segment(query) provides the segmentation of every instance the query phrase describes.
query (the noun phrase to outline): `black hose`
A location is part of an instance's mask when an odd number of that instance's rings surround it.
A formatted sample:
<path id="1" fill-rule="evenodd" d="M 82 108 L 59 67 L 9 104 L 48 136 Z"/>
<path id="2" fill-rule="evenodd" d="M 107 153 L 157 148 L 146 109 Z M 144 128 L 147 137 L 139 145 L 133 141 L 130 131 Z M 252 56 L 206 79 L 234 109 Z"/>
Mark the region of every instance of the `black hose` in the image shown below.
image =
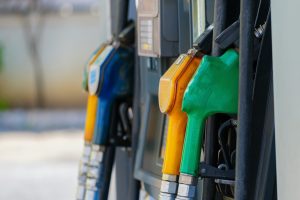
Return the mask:
<path id="1" fill-rule="evenodd" d="M 115 39 L 126 26 L 128 22 L 128 12 L 129 1 L 127 0 L 112 0 L 110 1 L 111 25 L 111 33 Z"/>
<path id="2" fill-rule="evenodd" d="M 226 24 L 227 6 L 227 0 L 215 0 L 214 15 L 214 26 L 213 35 L 212 54 L 213 56 L 217 56 L 221 55 L 223 51 L 222 50 L 219 46 L 218 43 L 215 42 L 215 40 L 220 33 L 221 35 L 222 31 L 226 28 Z"/>
<path id="3" fill-rule="evenodd" d="M 232 169 L 233 165 L 231 161 L 229 153 L 229 149 L 226 143 L 226 140 L 225 142 L 223 141 L 227 139 L 228 135 L 228 131 L 231 129 L 236 127 L 236 125 L 232 119 L 228 120 L 221 125 L 218 131 L 218 137 L 220 148 L 222 152 L 224 160 L 229 169 Z"/>
<path id="4" fill-rule="evenodd" d="M 206 125 L 206 130 L 204 142 L 204 153 L 205 155 L 204 160 L 206 164 L 213 165 L 217 162 L 217 146 L 218 142 L 217 138 L 218 124 L 218 116 L 212 116 L 208 118 Z M 214 28 L 213 32 L 212 55 L 214 56 L 218 56 L 222 54 L 222 50 L 219 46 L 215 41 L 217 37 L 226 27 L 226 20 L 227 0 L 215 0 L 214 7 Z M 203 199 L 208 200 L 215 200 L 216 187 L 213 179 L 209 178 L 211 179 L 206 178 L 203 182 Z"/>
<path id="5" fill-rule="evenodd" d="M 250 169 L 249 160 L 251 139 L 252 127 L 252 110 L 253 104 L 252 100 L 253 92 L 253 55 L 254 27 L 254 13 L 256 4 L 256 0 L 241 0 L 240 15 L 240 54 L 239 77 L 239 94 L 238 117 L 238 131 L 237 135 L 236 158 L 236 171 L 235 194 L 235 199 L 240 200 L 244 200 L 249 199 L 249 189 L 248 185 L 250 178 Z"/>
<path id="6" fill-rule="evenodd" d="M 99 185 L 99 200 L 106 200 L 108 199 L 110 184 L 112 171 L 114 162 L 115 154 L 115 147 L 111 146 L 108 146 L 103 153 L 103 165 L 100 169 L 100 173 L 99 178 L 100 176 Z"/>
<path id="7" fill-rule="evenodd" d="M 128 199 L 137 200 L 139 199 L 140 186 L 140 182 L 134 177 L 134 172 L 136 156 L 138 145 L 139 132 L 141 115 L 140 110 L 140 79 L 139 62 L 139 58 L 137 54 L 135 52 L 135 57 L 134 78 L 134 89 L 133 110 L 133 124 L 131 136 L 131 147 L 132 151 L 131 160 L 131 166 L 132 168 L 130 173 L 131 179 L 129 183 L 129 186 Z"/>

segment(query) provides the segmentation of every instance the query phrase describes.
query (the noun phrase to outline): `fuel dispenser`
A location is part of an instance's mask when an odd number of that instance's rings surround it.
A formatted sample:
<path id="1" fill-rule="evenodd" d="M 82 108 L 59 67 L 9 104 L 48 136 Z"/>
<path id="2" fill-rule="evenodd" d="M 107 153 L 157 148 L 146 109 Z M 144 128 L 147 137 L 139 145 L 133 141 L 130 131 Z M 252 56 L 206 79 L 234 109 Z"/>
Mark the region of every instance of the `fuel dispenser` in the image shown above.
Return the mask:
<path id="1" fill-rule="evenodd" d="M 204 129 L 204 122 L 207 117 L 215 113 L 221 113 L 234 114 L 237 112 L 238 92 L 238 53 L 234 50 L 230 49 L 224 53 L 221 57 L 204 56 L 200 66 L 188 86 L 183 97 L 182 110 L 187 113 L 188 119 L 184 144 L 180 170 L 178 193 L 177 192 L 178 199 L 182 198 L 194 198 L 196 193 L 196 185 L 199 174 L 199 165 Z"/>
<path id="2" fill-rule="evenodd" d="M 84 88 L 89 91 L 85 132 L 85 151 L 83 156 L 79 180 L 80 185 L 77 199 L 93 200 L 107 199 L 111 173 L 117 147 L 133 147 L 134 178 L 142 182 L 142 188 L 154 199 L 202 199 L 206 200 L 225 199 L 276 199 L 275 155 L 273 93 L 272 72 L 271 31 L 270 0 L 242 0 L 241 10 L 239 0 L 191 0 L 187 1 L 159 0 L 137 0 L 137 56 L 134 61 L 137 67 L 133 71 L 134 49 L 132 43 L 120 36 L 112 42 L 105 44 L 95 51 L 85 72 Z M 127 21 L 121 12 L 116 12 L 114 17 L 121 25 Z M 131 106 L 134 92 L 133 121 L 129 111 Z M 119 35 L 126 35 L 133 30 L 128 28 Z M 122 2 L 122 6 L 126 6 L 128 2 L 116 0 Z M 258 9 L 254 27 L 254 15 Z M 258 131 L 250 134 L 252 128 Z M 131 134 L 131 124 L 134 130 Z"/>
<path id="3" fill-rule="evenodd" d="M 139 126 L 139 138 L 135 168 L 135 177 L 142 182 L 147 193 L 158 200 L 161 190 L 165 191 L 169 190 L 163 186 L 162 181 L 166 184 L 171 183 L 178 183 L 176 177 L 179 173 L 180 155 L 173 156 L 168 147 L 168 143 L 172 144 L 168 138 L 170 123 L 175 125 L 172 117 L 167 117 L 160 112 L 160 100 L 158 97 L 159 82 L 161 77 L 181 54 L 186 54 L 182 66 L 175 75 L 176 81 L 168 77 L 172 83 L 182 85 L 186 84 L 185 81 L 189 80 L 193 70 L 198 66 L 200 61 L 198 55 L 194 56 L 192 51 L 187 53 L 191 48 L 196 40 L 201 34 L 212 22 L 213 5 L 212 1 L 197 0 L 189 1 L 184 1 L 138 0 L 138 24 L 137 28 L 138 44 L 138 62 L 140 73 L 140 101 L 141 119 Z M 181 120 L 180 111 L 177 106 L 173 108 L 174 112 L 170 110 L 165 110 L 166 114 L 176 115 Z M 176 90 L 176 106 L 180 96 L 184 90 Z M 181 151 L 180 144 L 177 148 L 173 148 L 177 153 Z M 181 124 L 179 132 L 185 129 L 184 123 Z M 165 164 L 164 159 L 170 160 L 171 164 Z M 173 199 L 177 193 L 173 191 Z M 169 151 L 168 157 L 165 151 Z M 163 171 L 166 175 L 162 175 L 162 167 Z M 167 194 L 167 192 L 162 192 L 161 194 Z M 203 19 L 201 16 L 208 16 Z M 161 180 L 162 177 L 168 180 Z M 197 23 L 197 27 L 193 25 Z M 183 136 L 178 137 L 183 139 Z"/>
<path id="4" fill-rule="evenodd" d="M 108 192 L 113 161 L 114 159 L 114 149 L 113 145 L 121 145 L 116 142 L 129 142 L 122 140 L 118 141 L 118 122 L 122 121 L 122 120 L 118 113 L 120 106 L 124 103 L 130 104 L 132 98 L 133 76 L 134 52 L 132 48 L 121 44 L 120 42 L 116 41 L 112 45 L 108 45 L 103 51 L 100 57 L 91 68 L 89 75 L 89 91 L 91 95 L 98 95 L 98 105 L 96 113 L 96 122 L 92 145 L 92 150 L 90 158 L 89 167 L 86 184 L 87 190 L 85 197 L 86 200 L 91 199 L 107 199 Z M 126 118 L 128 109 L 123 113 Z"/>
<path id="5" fill-rule="evenodd" d="M 114 162 L 118 168 L 120 164 L 120 160 L 127 160 L 132 159 L 129 155 L 125 154 L 120 155 L 118 147 L 125 147 L 129 149 L 131 146 L 131 124 L 132 118 L 130 111 L 132 106 L 133 86 L 134 64 L 135 61 L 134 56 L 135 50 L 134 45 L 135 39 L 134 34 L 135 30 L 134 11 L 130 8 L 134 5 L 132 0 L 113 0 L 109 2 L 111 10 L 111 31 L 113 39 L 100 46 L 92 55 L 89 62 L 84 69 L 83 88 L 89 93 L 85 129 L 85 144 L 84 153 L 80 168 L 79 185 L 76 200 L 103 199 L 107 199 L 110 183 L 111 173 Z M 135 196 L 136 184 L 132 177 L 126 181 L 132 191 L 131 193 L 117 187 L 117 191 L 123 193 L 124 199 L 131 199 L 132 196 Z M 127 172 L 131 173 L 132 169 L 128 164 L 125 164 L 124 169 L 119 169 L 117 173 Z M 114 156 L 117 151 L 117 157 Z"/>
<path id="6" fill-rule="evenodd" d="M 77 199 L 107 199 L 109 185 L 110 175 L 114 158 L 114 151 L 113 147 L 107 147 L 109 150 L 106 151 L 106 146 L 111 146 L 110 139 L 117 139 L 116 135 L 118 130 L 115 128 L 122 119 L 123 125 L 129 127 L 126 113 L 127 109 L 120 105 L 130 103 L 132 93 L 133 79 L 133 66 L 134 62 L 133 55 L 134 49 L 117 41 L 110 45 L 103 45 L 92 58 L 91 62 L 89 62 L 88 79 L 88 93 L 89 91 L 87 110 L 85 132 L 85 144 L 84 153 L 80 169 L 79 186 L 77 195 Z M 129 25 L 129 27 L 122 32 L 120 40 L 125 42 L 124 38 L 129 37 L 133 32 L 134 25 Z M 127 138 L 131 130 L 126 130 Z M 129 142 L 121 140 L 117 142 Z M 117 116 L 122 115 L 121 119 Z"/>

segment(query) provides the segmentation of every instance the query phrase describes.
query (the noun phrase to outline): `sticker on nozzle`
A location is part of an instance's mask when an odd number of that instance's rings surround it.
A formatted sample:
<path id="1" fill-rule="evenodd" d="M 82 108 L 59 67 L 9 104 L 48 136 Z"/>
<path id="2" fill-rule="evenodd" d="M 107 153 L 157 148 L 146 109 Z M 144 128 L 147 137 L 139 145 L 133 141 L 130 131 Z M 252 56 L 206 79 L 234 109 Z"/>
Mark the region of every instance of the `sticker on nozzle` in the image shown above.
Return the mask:
<path id="1" fill-rule="evenodd" d="M 100 77 L 100 71 L 101 67 L 106 60 L 112 51 L 113 49 L 114 48 L 110 45 L 106 47 L 105 48 L 92 65 L 90 66 L 88 78 L 88 88 L 89 92 L 91 95 L 95 95 L 97 93 L 99 85 Z"/>
<path id="2" fill-rule="evenodd" d="M 176 65 L 180 65 L 186 56 L 187 55 L 183 54 L 179 56 L 175 63 Z"/>

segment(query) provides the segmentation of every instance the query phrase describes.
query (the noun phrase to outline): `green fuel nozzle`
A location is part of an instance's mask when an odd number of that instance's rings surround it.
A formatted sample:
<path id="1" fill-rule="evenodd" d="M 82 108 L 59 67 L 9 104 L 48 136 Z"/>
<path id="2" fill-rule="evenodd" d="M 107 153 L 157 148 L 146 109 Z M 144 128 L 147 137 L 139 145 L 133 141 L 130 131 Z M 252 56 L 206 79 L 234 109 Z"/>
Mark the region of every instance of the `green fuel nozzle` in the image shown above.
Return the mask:
<path id="1" fill-rule="evenodd" d="M 198 169 L 204 129 L 204 124 L 207 117 L 216 113 L 225 113 L 232 114 L 237 113 L 238 103 L 238 53 L 234 50 L 230 49 L 224 53 L 221 57 L 204 56 L 200 65 L 194 76 L 190 82 L 185 92 L 182 105 L 182 110 L 188 114 L 188 122 L 187 126 L 180 172 L 191 175 L 196 176 L 198 175 Z"/>
<path id="2" fill-rule="evenodd" d="M 216 113 L 225 113 L 232 114 L 237 113 L 238 103 L 238 74 L 239 58 L 238 53 L 233 49 L 227 50 L 221 57 L 204 56 L 200 65 L 190 82 L 183 97 L 182 110 L 187 113 L 188 119 L 181 164 L 180 171 L 180 175 L 194 177 L 198 177 L 198 173 L 201 149 L 204 131 L 204 125 L 207 117 Z M 180 180 L 192 180 L 189 178 L 180 178 Z M 184 192 L 189 191 L 185 188 L 181 190 Z M 183 194 L 178 194 L 181 196 L 186 196 Z M 181 192 L 179 187 L 178 193 Z M 182 183 L 186 185 L 190 183 Z"/>

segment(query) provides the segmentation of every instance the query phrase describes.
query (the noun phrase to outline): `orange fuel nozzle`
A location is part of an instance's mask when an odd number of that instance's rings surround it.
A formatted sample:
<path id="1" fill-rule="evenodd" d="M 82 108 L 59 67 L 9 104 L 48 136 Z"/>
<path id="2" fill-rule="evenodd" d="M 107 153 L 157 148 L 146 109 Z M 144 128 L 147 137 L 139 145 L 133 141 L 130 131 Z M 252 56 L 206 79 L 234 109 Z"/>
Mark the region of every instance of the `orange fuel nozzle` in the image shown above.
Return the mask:
<path id="1" fill-rule="evenodd" d="M 167 114 L 169 118 L 166 147 L 165 151 L 163 167 L 162 172 L 169 175 L 179 175 L 179 171 L 183 146 L 186 127 L 187 121 L 187 115 L 181 110 L 183 96 L 186 88 L 193 75 L 198 67 L 201 60 L 201 56 L 196 56 L 197 51 L 195 49 L 191 49 L 187 54 L 181 54 L 178 58 L 173 64 L 160 79 L 159 88 L 159 105 L 161 112 Z"/>

